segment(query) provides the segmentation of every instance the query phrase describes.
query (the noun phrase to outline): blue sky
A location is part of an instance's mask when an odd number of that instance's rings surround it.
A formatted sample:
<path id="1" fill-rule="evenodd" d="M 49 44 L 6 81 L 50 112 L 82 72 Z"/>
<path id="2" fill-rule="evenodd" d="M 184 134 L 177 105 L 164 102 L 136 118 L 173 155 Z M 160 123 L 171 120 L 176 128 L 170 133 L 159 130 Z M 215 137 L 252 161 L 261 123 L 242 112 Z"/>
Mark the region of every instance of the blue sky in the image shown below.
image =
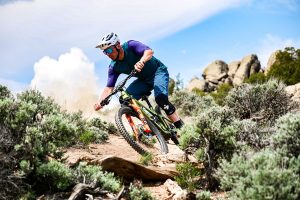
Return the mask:
<path id="1" fill-rule="evenodd" d="M 54 86 L 60 85 L 61 89 L 72 90 L 72 85 L 75 89 L 79 82 L 87 82 L 92 85 L 93 92 L 98 93 L 105 85 L 109 59 L 96 49 L 94 47 L 102 35 L 111 31 L 118 33 L 122 41 L 133 39 L 143 42 L 153 49 L 156 57 L 163 61 L 169 68 L 170 75 L 174 78 L 179 72 L 186 83 L 194 76 L 201 77 L 202 71 L 207 65 L 215 60 L 222 60 L 228 63 L 236 60 L 240 60 L 245 56 L 253 53 L 257 54 L 264 68 L 270 53 L 289 45 L 300 49 L 300 0 L 163 0 L 144 1 L 138 0 L 88 0 L 84 1 L 76 0 L 16 0 L 12 1 L 0 0 L 0 84 L 8 85 L 13 91 L 19 91 L 30 86 L 44 91 L 53 90 Z M 91 77 L 82 76 L 86 68 Z M 72 77 L 65 80 L 71 73 Z M 67 61 L 62 61 L 63 56 Z M 62 87 L 69 84 L 68 88 Z"/>

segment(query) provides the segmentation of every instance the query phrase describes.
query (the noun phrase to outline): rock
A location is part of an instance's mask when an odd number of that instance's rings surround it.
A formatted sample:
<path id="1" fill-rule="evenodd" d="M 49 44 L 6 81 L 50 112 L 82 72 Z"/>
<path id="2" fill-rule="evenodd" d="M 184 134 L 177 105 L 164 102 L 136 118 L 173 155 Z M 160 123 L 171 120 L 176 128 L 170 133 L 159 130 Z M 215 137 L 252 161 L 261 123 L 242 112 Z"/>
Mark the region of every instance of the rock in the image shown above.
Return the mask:
<path id="1" fill-rule="evenodd" d="M 228 69 L 228 65 L 223 61 L 219 60 L 216 60 L 210 64 L 205 68 L 203 73 L 202 76 L 203 76 L 205 80 L 210 81 L 218 81 L 222 79 L 222 78 L 227 76 Z"/>
<path id="2" fill-rule="evenodd" d="M 171 194 L 170 197 L 172 197 L 167 199 L 178 200 L 185 200 L 187 197 L 187 191 L 182 189 L 178 184 L 170 179 L 168 179 L 164 184 L 164 185 Z"/>
<path id="3" fill-rule="evenodd" d="M 244 79 L 249 77 L 250 75 L 250 74 L 258 72 L 260 69 L 260 63 L 256 55 L 252 54 L 248 56 L 247 56 L 242 59 L 241 63 L 234 76 L 233 83 L 233 85 L 240 85 L 242 82 L 243 84 Z"/>
<path id="4" fill-rule="evenodd" d="M 146 167 L 142 165 L 114 156 L 109 156 L 100 160 L 94 160 L 93 164 L 98 164 L 102 166 L 103 170 L 109 171 L 114 173 L 129 180 L 138 179 L 140 179 L 144 181 L 163 181 L 172 178 L 178 174 L 175 170 L 168 168 L 150 167 Z"/>
<path id="5" fill-rule="evenodd" d="M 291 95 L 292 100 L 293 100 L 300 103 L 300 83 L 296 83 L 298 84 L 287 86 L 285 89 L 285 91 L 290 95 Z"/>
<path id="6" fill-rule="evenodd" d="M 228 64 L 228 70 L 229 68 L 228 72 L 228 76 L 232 78 L 233 78 L 241 63 L 240 61 L 234 61 Z"/>
<path id="7" fill-rule="evenodd" d="M 275 63 L 277 54 L 281 51 L 278 50 L 274 52 L 273 52 L 269 58 L 267 64 L 266 69 L 265 67 L 265 72 L 264 72 L 266 76 L 267 74 L 270 70 L 271 66 Z"/>
<path id="8" fill-rule="evenodd" d="M 188 91 L 192 91 L 194 88 L 204 91 L 208 90 L 207 89 L 208 83 L 204 80 L 202 80 L 198 78 L 193 78 L 189 83 L 187 87 Z"/>

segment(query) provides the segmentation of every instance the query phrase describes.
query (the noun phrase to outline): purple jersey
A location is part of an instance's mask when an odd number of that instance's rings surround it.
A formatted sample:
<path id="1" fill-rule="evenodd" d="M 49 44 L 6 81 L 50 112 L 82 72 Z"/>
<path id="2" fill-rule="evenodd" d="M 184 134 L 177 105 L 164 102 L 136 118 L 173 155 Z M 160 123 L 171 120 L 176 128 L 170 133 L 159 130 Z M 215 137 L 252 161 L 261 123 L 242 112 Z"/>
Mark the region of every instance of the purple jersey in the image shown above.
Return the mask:
<path id="1" fill-rule="evenodd" d="M 128 43 L 128 48 L 129 50 L 134 52 L 137 56 L 143 56 L 145 50 L 152 49 L 150 48 L 144 44 L 138 41 L 132 40 L 130 40 L 126 43 Z M 108 70 L 108 74 L 107 87 L 114 87 L 120 74 L 120 73 L 114 71 L 113 67 L 110 65 Z"/>

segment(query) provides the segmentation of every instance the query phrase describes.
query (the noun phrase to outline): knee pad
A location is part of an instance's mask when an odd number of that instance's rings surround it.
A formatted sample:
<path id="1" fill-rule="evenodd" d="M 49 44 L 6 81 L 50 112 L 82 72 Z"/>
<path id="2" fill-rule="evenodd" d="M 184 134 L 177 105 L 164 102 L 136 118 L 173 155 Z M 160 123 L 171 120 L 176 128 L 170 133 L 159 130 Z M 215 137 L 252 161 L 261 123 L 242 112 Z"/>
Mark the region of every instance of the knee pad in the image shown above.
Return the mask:
<path id="1" fill-rule="evenodd" d="M 163 94 L 161 94 L 156 97 L 155 96 L 155 100 L 159 107 L 163 109 L 167 115 L 170 115 L 174 113 L 176 109 L 175 108 L 169 101 L 168 98 L 169 97 Z"/>

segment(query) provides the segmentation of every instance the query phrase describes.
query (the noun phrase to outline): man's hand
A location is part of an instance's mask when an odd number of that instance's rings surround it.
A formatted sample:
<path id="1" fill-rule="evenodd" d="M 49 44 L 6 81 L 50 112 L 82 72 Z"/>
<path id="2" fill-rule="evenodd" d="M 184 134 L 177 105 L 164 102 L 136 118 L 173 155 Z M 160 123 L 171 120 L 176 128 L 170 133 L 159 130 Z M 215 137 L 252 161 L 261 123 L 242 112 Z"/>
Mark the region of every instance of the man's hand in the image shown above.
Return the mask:
<path id="1" fill-rule="evenodd" d="M 138 61 L 134 66 L 134 67 L 139 73 L 141 71 L 144 66 L 144 62 L 142 61 Z"/>
<path id="2" fill-rule="evenodd" d="M 95 111 L 97 111 L 101 109 L 103 107 L 98 103 L 97 102 L 94 106 Z"/>

